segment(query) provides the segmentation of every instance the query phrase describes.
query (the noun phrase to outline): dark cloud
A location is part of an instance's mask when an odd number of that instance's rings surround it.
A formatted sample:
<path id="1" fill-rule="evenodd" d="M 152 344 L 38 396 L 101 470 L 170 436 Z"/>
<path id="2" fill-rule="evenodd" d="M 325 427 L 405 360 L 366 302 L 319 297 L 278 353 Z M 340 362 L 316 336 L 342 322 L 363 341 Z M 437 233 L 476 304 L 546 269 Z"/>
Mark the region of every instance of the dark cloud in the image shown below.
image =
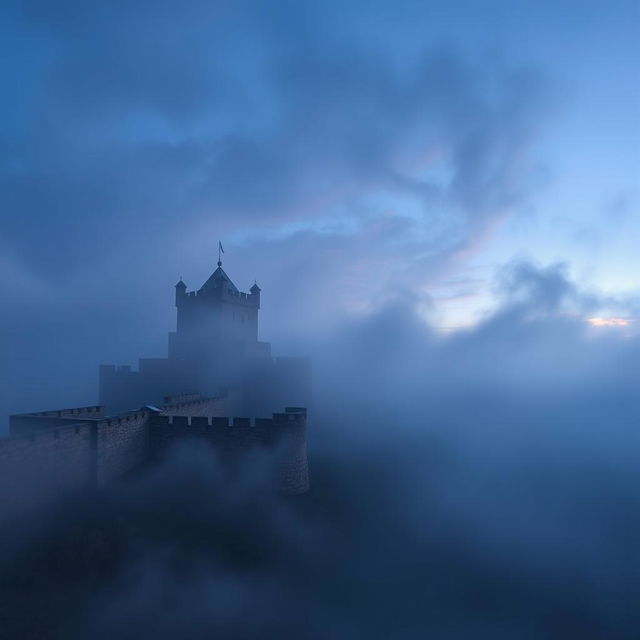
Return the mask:
<path id="1" fill-rule="evenodd" d="M 500 68 L 494 63 L 472 64 L 456 51 L 425 46 L 421 58 L 394 61 L 355 32 L 349 40 L 335 42 L 310 12 L 283 5 L 272 9 L 255 2 L 232 8 L 225 4 L 141 5 L 119 8 L 65 2 L 52 12 L 48 5 L 29 4 L 17 26 L 32 42 L 39 65 L 32 93 L 17 97 L 7 108 L 25 120 L 22 136 L 8 131 L 11 152 L 3 182 L 6 240 L 27 266 L 60 270 L 78 267 L 78 258 L 69 250 L 55 260 L 47 246 L 67 248 L 80 237 L 119 246 L 128 233 L 142 233 L 150 227 L 170 234 L 203 220 L 227 230 L 288 220 L 321 220 L 331 211 L 344 215 L 346 204 L 386 194 L 406 195 L 425 219 L 452 217 L 439 241 L 448 244 L 446 229 L 494 215 L 522 199 L 528 169 L 521 158 L 536 128 L 541 94 L 537 74 L 521 69 Z M 26 53 L 18 51 L 12 62 L 15 69 L 27 64 Z M 458 229 L 454 242 L 466 242 L 469 234 Z M 35 245 L 40 249 L 29 257 L 27 248 Z"/>

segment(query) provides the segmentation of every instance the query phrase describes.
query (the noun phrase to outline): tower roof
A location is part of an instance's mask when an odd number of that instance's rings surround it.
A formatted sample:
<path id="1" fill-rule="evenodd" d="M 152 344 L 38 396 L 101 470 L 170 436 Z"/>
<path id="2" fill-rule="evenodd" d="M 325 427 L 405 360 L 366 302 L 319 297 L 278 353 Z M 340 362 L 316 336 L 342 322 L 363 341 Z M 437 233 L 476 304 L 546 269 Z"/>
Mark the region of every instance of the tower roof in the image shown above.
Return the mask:
<path id="1" fill-rule="evenodd" d="M 260 287 L 254 281 L 254 285 L 250 288 L 250 292 L 253 293 L 257 293 L 261 291 Z"/>
<path id="2" fill-rule="evenodd" d="M 204 293 L 225 287 L 232 290 L 235 294 L 239 291 L 222 268 L 219 265 L 217 268 L 200 289 L 198 293 Z"/>
<path id="3" fill-rule="evenodd" d="M 183 281 L 181 277 L 179 281 L 175 286 L 177 288 L 186 289 L 186 285 Z"/>

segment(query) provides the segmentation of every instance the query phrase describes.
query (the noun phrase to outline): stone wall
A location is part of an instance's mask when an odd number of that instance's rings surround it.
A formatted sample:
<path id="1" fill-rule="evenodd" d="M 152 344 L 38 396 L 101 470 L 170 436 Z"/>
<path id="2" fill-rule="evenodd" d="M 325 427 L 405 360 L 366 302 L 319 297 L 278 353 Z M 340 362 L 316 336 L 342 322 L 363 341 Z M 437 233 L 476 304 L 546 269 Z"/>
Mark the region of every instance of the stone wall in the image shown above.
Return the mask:
<path id="1" fill-rule="evenodd" d="M 53 502 L 61 495 L 69 495 L 93 488 L 95 481 L 95 423 L 78 423 L 43 432 L 39 431 L 30 435 L 0 439 L 0 520 L 10 517 L 25 515 L 31 511 Z"/>
<path id="2" fill-rule="evenodd" d="M 97 433 L 96 442 L 95 462 L 96 472 L 96 484 L 100 487 L 123 476 L 144 464 L 149 459 L 149 412 L 145 411 L 131 412 L 96 424 Z"/>
<path id="3" fill-rule="evenodd" d="M 300 494 L 309 491 L 309 478 L 306 442 L 306 424 L 307 414 L 306 409 L 298 408 L 287 408 L 285 414 L 273 414 L 274 428 L 277 432 L 278 445 L 279 449 L 277 459 L 279 487 L 282 492 L 289 494 Z"/>
<path id="4" fill-rule="evenodd" d="M 11 416 L 12 423 L 25 432 L 31 424 L 31 432 L 0 439 L 0 518 L 17 515 L 53 502 L 58 497 L 102 487 L 126 475 L 148 462 L 161 456 L 178 440 L 199 439 L 218 451 L 222 457 L 232 459 L 234 455 L 256 449 L 271 450 L 276 468 L 275 484 L 284 493 L 301 493 L 309 490 L 306 445 L 306 409 L 290 408 L 269 418 L 229 418 L 218 415 L 226 408 L 226 398 L 181 397 L 183 401 L 167 405 L 158 411 L 145 408 L 105 419 L 101 407 L 85 408 Z M 89 420 L 80 418 L 85 415 L 97 416 Z"/>
<path id="5" fill-rule="evenodd" d="M 161 410 L 164 415 L 177 415 L 196 416 L 217 417 L 229 415 L 232 403 L 230 395 L 226 395 L 219 397 L 204 397 L 197 394 L 182 394 L 175 396 L 164 396 L 165 403 Z"/>
<path id="6" fill-rule="evenodd" d="M 149 434 L 152 457 L 160 457 L 174 444 L 179 441 L 194 439 L 204 442 L 226 458 L 251 450 L 269 450 L 273 455 L 276 469 L 274 481 L 277 488 L 286 494 L 296 494 L 308 491 L 309 485 L 306 443 L 306 409 L 296 408 L 288 408 L 285 413 L 273 414 L 273 418 L 239 418 L 199 416 L 198 415 L 160 414 L 152 415 L 150 419 Z"/>
<path id="7" fill-rule="evenodd" d="M 18 436 L 28 434 L 38 430 L 49 430 L 54 427 L 58 427 L 83 421 L 97 419 L 105 415 L 105 407 L 101 405 L 91 405 L 93 406 L 29 413 L 10 416 L 10 432 L 11 436 Z"/>

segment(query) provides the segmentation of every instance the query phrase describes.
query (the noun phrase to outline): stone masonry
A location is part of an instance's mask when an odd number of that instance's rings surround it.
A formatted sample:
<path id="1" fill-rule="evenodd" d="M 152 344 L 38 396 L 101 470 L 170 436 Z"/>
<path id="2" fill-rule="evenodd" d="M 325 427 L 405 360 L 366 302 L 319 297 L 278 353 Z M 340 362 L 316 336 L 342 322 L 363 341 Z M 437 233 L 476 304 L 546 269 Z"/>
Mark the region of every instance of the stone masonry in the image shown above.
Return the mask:
<path id="1" fill-rule="evenodd" d="M 92 491 L 120 479 L 162 456 L 173 443 L 183 440 L 198 439 L 226 457 L 253 450 L 269 450 L 274 454 L 275 470 L 274 485 L 285 494 L 297 494 L 309 490 L 306 445 L 306 408 L 289 408 L 268 418 L 229 418 L 221 415 L 226 405 L 226 398 L 207 398 L 192 394 L 168 398 L 163 408 L 147 407 L 110 417 L 104 415 L 103 407 L 98 406 L 10 416 L 11 436 L 0 440 L 0 518 L 22 515 L 55 502 L 57 498 Z"/>

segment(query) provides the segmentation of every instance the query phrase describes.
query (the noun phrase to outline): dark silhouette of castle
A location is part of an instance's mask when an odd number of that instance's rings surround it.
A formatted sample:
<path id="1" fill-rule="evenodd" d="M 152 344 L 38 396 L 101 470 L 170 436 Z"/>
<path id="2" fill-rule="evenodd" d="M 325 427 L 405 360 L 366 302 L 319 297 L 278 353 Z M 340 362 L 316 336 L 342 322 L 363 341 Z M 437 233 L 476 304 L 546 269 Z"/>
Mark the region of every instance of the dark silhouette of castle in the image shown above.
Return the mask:
<path id="1" fill-rule="evenodd" d="M 285 404 L 308 406 L 310 401 L 310 364 L 307 358 L 286 357 L 272 358 L 270 343 L 258 341 L 258 316 L 262 291 L 255 282 L 248 293 L 240 292 L 222 268 L 222 262 L 218 260 L 217 269 L 198 290 L 189 292 L 181 278 L 175 286 L 175 304 L 177 308 L 177 326 L 175 332 L 169 332 L 168 358 L 144 358 L 139 360 L 138 372 L 127 366 L 101 365 L 99 373 L 99 401 L 110 411 L 120 411 L 143 404 L 160 404 L 162 398 L 170 394 L 198 392 L 207 395 L 228 394 L 230 408 L 236 413 L 251 415 L 274 411 Z"/>
<path id="2" fill-rule="evenodd" d="M 310 364 L 307 358 L 272 358 L 270 344 L 258 341 L 258 315 L 261 289 L 255 283 L 248 294 L 239 291 L 225 273 L 219 259 L 217 269 L 198 291 L 188 292 L 181 278 L 176 286 L 177 330 L 169 334 L 168 358 L 140 359 L 138 372 L 130 368 L 100 365 L 100 405 L 10 416 L 10 438 L 0 438 L 0 521 L 50 503 L 60 496 L 93 490 L 123 477 L 138 468 L 162 457 L 175 441 L 195 440 L 214 449 L 230 463 L 249 450 L 261 449 L 273 452 L 272 477 L 267 480 L 284 493 L 302 493 L 309 489 L 306 446 L 307 405 L 310 401 Z"/>

